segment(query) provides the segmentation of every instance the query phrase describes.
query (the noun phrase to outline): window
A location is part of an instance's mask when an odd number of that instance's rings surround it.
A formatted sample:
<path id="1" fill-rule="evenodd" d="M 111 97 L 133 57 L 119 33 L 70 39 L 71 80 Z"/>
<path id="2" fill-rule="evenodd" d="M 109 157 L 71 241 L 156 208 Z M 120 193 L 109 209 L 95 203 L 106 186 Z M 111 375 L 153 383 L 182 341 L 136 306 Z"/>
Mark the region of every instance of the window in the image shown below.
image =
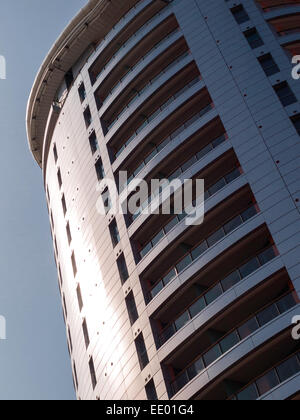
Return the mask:
<path id="1" fill-rule="evenodd" d="M 65 195 L 63 195 L 61 200 L 62 202 L 62 206 L 64 215 L 66 215 L 67 211 L 66 201 L 65 199 Z"/>
<path id="2" fill-rule="evenodd" d="M 243 6 L 241 5 L 240 5 L 232 9 L 231 10 L 231 11 L 235 19 L 238 24 L 241 24 L 245 22 L 250 20 L 248 15 Z"/>
<path id="3" fill-rule="evenodd" d="M 123 253 L 118 259 L 117 262 L 119 272 L 122 284 L 123 284 L 128 280 L 129 276 L 127 266 L 124 255 Z"/>
<path id="4" fill-rule="evenodd" d="M 75 387 L 77 391 L 78 389 L 78 379 L 76 365 L 74 361 L 73 363 L 74 379 Z"/>
<path id="5" fill-rule="evenodd" d="M 148 401 L 157 401 L 158 399 L 158 398 L 155 386 L 153 379 L 146 385 L 145 389 Z"/>
<path id="6" fill-rule="evenodd" d="M 68 327 L 68 334 L 70 347 L 71 353 L 73 350 L 73 346 L 71 334 L 70 327 Z"/>
<path id="7" fill-rule="evenodd" d="M 136 348 L 140 365 L 142 371 L 149 363 L 149 360 L 145 344 L 142 332 L 135 341 Z"/>
<path id="8" fill-rule="evenodd" d="M 255 28 L 248 31 L 244 32 L 244 34 L 251 48 L 254 49 L 264 45 L 264 43 L 256 29 Z"/>
<path id="9" fill-rule="evenodd" d="M 85 102 L 84 101 L 86 98 L 86 92 L 84 83 L 81 83 L 81 84 L 78 89 L 78 91 L 81 102 Z"/>
<path id="10" fill-rule="evenodd" d="M 84 118 L 87 129 L 91 124 L 92 122 L 92 118 L 91 114 L 90 109 L 91 108 L 87 107 L 84 112 Z"/>
<path id="11" fill-rule="evenodd" d="M 96 164 L 95 166 L 98 180 L 100 181 L 104 179 L 105 177 L 105 173 L 103 164 L 101 159 L 99 159 Z"/>
<path id="12" fill-rule="evenodd" d="M 93 131 L 91 135 L 89 137 L 89 141 L 91 150 L 94 155 L 96 152 L 99 148 L 98 142 L 95 131 Z"/>
<path id="13" fill-rule="evenodd" d="M 296 115 L 295 117 L 291 118 L 291 120 L 298 134 L 300 135 L 300 114 Z"/>
<path id="14" fill-rule="evenodd" d="M 80 312 L 82 311 L 83 307 L 83 302 L 81 290 L 79 283 L 76 290 L 78 303 Z"/>
<path id="15" fill-rule="evenodd" d="M 86 320 L 84 320 L 82 325 L 83 333 L 86 347 L 87 349 L 90 343 L 90 339 L 89 336 L 88 329 L 87 325 Z"/>
<path id="16" fill-rule="evenodd" d="M 257 59 L 259 62 L 264 71 L 267 76 L 271 76 L 279 72 L 280 71 L 279 68 L 273 58 L 271 54 L 267 54 Z"/>
<path id="17" fill-rule="evenodd" d="M 60 169 L 58 169 L 57 175 L 59 187 L 60 189 L 62 186 L 62 178 Z"/>
<path id="18" fill-rule="evenodd" d="M 297 102 L 297 100 L 295 96 L 287 82 L 284 82 L 274 86 L 274 89 L 279 99 L 284 107 L 288 106 L 296 102 Z"/>
<path id="19" fill-rule="evenodd" d="M 115 219 L 110 223 L 109 228 L 112 241 L 113 247 L 116 247 L 120 241 L 120 236 L 116 220 Z"/>
<path id="20" fill-rule="evenodd" d="M 75 257 L 75 253 L 73 251 L 71 258 L 72 265 L 74 277 L 76 277 L 77 271 L 77 266 Z"/>
<path id="21" fill-rule="evenodd" d="M 89 366 L 91 378 L 93 390 L 96 388 L 97 382 L 95 369 L 94 364 L 93 358 L 91 358 L 89 362 Z"/>
<path id="22" fill-rule="evenodd" d="M 126 298 L 126 304 L 129 317 L 131 325 L 132 325 L 137 321 L 138 317 L 138 313 L 135 300 L 133 293 L 132 291 Z"/>
<path id="23" fill-rule="evenodd" d="M 67 308 L 65 296 L 63 294 L 63 304 L 65 316 L 67 318 L 68 313 Z"/>
<path id="24" fill-rule="evenodd" d="M 57 163 L 58 157 L 57 148 L 56 144 L 54 144 L 53 151 L 54 155 L 55 163 Z"/>
<path id="25" fill-rule="evenodd" d="M 105 214 L 108 214 L 112 206 L 110 195 L 108 188 L 106 188 L 102 194 L 101 193 L 103 202 L 104 210 Z"/>
<path id="26" fill-rule="evenodd" d="M 66 229 L 68 240 L 69 245 L 72 241 L 72 237 L 69 223 L 68 221 L 66 228 Z"/>
<path id="27" fill-rule="evenodd" d="M 293 376 L 300 371 L 300 366 L 298 358 L 295 356 L 284 362 L 279 366 L 277 367 L 277 371 L 280 381 L 283 382 Z"/>
<path id="28" fill-rule="evenodd" d="M 279 385 L 279 381 L 275 371 L 273 370 L 271 371 L 261 378 L 257 380 L 256 384 L 258 389 L 259 395 L 263 395 L 265 394 L 274 388 L 278 385 Z"/>

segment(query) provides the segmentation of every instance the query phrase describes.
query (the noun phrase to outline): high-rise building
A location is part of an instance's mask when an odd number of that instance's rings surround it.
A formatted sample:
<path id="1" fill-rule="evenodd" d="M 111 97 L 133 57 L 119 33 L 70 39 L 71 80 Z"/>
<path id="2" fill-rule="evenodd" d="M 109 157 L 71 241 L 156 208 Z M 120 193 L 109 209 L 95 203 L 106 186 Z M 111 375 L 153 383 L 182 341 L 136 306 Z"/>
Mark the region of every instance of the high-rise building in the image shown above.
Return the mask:
<path id="1" fill-rule="evenodd" d="M 292 333 L 293 321 L 300 313 L 300 81 L 292 77 L 292 56 L 300 53 L 300 0 L 228 0 L 91 0 L 70 23 L 51 50 L 38 73 L 28 104 L 27 125 L 30 149 L 43 172 L 67 333 L 77 396 L 81 399 L 179 399 L 213 400 L 300 399 L 300 343 Z M 150 183 L 152 179 L 205 179 L 205 220 L 200 226 L 187 226 L 182 215 L 145 214 L 123 215 L 110 208 L 116 193 L 112 180 L 122 201 L 127 199 L 125 184 L 118 181 L 121 171 L 128 171 L 129 187 L 138 176 Z M 107 205 L 105 216 L 98 213 L 102 200 Z"/>

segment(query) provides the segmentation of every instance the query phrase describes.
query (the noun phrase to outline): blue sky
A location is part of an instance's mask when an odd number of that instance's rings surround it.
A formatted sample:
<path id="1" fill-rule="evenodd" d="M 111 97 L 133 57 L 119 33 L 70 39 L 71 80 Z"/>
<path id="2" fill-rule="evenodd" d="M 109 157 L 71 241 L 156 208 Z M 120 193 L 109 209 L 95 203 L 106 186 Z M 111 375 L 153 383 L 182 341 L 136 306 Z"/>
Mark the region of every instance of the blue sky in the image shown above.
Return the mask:
<path id="1" fill-rule="evenodd" d="M 86 4 L 86 0 L 1 0 L 0 31 L 0 55 L 5 56 L 7 63 L 7 81 L 0 80 L 0 126 L 1 130 L 0 183 L 1 194 L 0 209 L 0 314 L 7 318 L 7 341 L 0 341 L 0 399 L 75 399 L 72 382 L 70 362 L 67 350 L 65 330 L 57 285 L 57 275 L 54 260 L 42 180 L 41 171 L 33 161 L 28 149 L 25 127 L 25 114 L 28 97 L 35 76 L 43 60 L 51 46 L 73 16 Z"/>

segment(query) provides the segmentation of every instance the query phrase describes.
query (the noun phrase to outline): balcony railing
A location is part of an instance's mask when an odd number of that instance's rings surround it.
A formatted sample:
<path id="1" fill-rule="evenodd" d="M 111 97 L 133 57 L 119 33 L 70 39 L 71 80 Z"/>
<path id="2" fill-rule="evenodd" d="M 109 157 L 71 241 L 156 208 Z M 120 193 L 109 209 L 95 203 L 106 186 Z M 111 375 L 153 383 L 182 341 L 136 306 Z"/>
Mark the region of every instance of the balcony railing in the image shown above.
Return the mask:
<path id="1" fill-rule="evenodd" d="M 291 356 L 282 362 L 262 376 L 249 385 L 248 385 L 241 391 L 233 396 L 228 400 L 245 401 L 254 401 L 271 391 L 278 386 L 291 378 L 296 375 L 300 373 L 300 353 L 298 352 L 292 356 Z"/>
<path id="2" fill-rule="evenodd" d="M 299 301 L 297 294 L 293 292 L 281 298 L 257 313 L 246 322 L 242 324 L 217 342 L 209 350 L 204 353 L 176 378 L 171 384 L 172 391 L 174 395 L 188 383 L 204 370 L 246 338 L 279 316 L 297 305 Z M 243 392 L 248 395 L 248 388 Z"/>
<path id="3" fill-rule="evenodd" d="M 177 92 L 172 96 L 164 103 L 154 111 L 153 112 L 148 118 L 145 118 L 143 122 L 138 126 L 130 137 L 121 148 L 115 155 L 116 159 L 123 151 L 123 150 L 127 148 L 132 142 L 140 133 L 145 128 L 154 120 L 172 103 L 181 96 L 193 86 L 199 82 L 200 78 L 200 76 L 198 76 Z"/>
<path id="4" fill-rule="evenodd" d="M 120 194 L 129 184 L 155 156 L 157 156 L 170 142 L 174 141 L 180 134 L 213 109 L 213 103 L 204 108 L 187 121 L 174 131 L 161 143 L 157 146 L 153 146 L 152 150 L 142 162 L 141 162 L 139 166 L 129 178 L 125 184 L 120 186 Z M 210 152 L 210 149 L 204 155 Z M 218 141 L 218 139 L 215 140 Z"/>
<path id="5" fill-rule="evenodd" d="M 169 325 L 160 333 L 159 338 L 160 345 L 162 345 L 167 341 L 196 316 L 207 306 L 208 306 L 205 298 L 205 294 L 195 300 L 180 316 Z M 208 249 L 224 238 L 233 231 L 251 219 L 258 214 L 258 210 L 256 206 L 252 206 L 231 220 L 223 226 L 216 232 L 203 242 L 203 250 Z M 199 246 L 202 247 L 202 244 Z"/>
<path id="6" fill-rule="evenodd" d="M 114 86 L 103 100 L 101 105 L 103 106 L 104 105 L 108 102 L 111 97 L 119 87 L 128 75 L 130 73 L 134 72 L 137 67 L 140 63 L 144 61 L 157 49 L 163 44 L 167 42 L 174 34 L 179 32 L 180 30 L 181 29 L 177 28 L 175 30 L 170 33 L 164 38 L 156 44 L 155 45 L 150 51 L 143 56 L 140 60 L 127 70 L 127 71 L 118 82 Z"/>
<path id="7" fill-rule="evenodd" d="M 117 57 L 120 51 L 124 49 L 135 38 L 148 26 L 157 18 L 163 14 L 164 12 L 165 14 L 165 8 L 164 10 L 157 13 L 149 20 L 136 31 L 127 41 L 120 45 L 113 55 L 102 68 L 97 75 L 94 76 L 94 80 L 96 81 L 101 77 L 104 72 Z"/>
<path id="8" fill-rule="evenodd" d="M 165 286 L 178 275 L 190 265 L 194 260 L 198 258 L 208 249 L 204 247 L 204 244 L 201 244 L 200 246 L 186 256 L 169 271 L 168 274 L 158 281 L 150 291 L 148 297 L 149 301 L 153 299 L 156 295 L 162 291 Z M 205 199 L 216 193 L 232 182 L 236 179 L 241 176 L 241 169 L 235 169 L 235 170 L 220 180 L 213 186 L 208 189 L 205 193 Z M 186 217 L 185 213 L 182 217 Z M 195 204 L 195 202 L 192 203 Z"/>
<path id="9" fill-rule="evenodd" d="M 118 122 L 128 109 L 130 109 L 133 104 L 146 92 L 147 92 L 158 79 L 168 71 L 189 56 L 191 54 L 188 52 L 186 52 L 183 54 L 178 58 L 161 71 L 160 73 L 150 80 L 149 81 L 140 91 L 136 91 L 136 93 L 132 99 L 130 101 L 120 112 L 114 120 L 107 126 L 107 130 L 110 131 L 114 125 Z"/>

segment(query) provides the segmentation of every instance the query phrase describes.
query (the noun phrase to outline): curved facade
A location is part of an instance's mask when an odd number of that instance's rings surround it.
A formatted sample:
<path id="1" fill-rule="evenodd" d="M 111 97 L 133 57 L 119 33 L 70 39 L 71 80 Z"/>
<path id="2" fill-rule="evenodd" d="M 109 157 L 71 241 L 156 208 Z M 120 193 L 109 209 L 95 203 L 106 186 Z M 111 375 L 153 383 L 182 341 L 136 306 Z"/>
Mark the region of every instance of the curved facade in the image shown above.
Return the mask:
<path id="1" fill-rule="evenodd" d="M 291 77 L 291 56 L 300 51 L 300 1 L 246 0 L 240 2 L 203 0 L 183 0 L 96 0 L 90 2 L 70 24 L 49 53 L 36 79 L 28 105 L 27 124 L 29 143 L 34 157 L 43 170 L 70 353 L 78 399 L 175 399 L 223 400 L 230 399 L 299 399 L 300 345 L 291 335 L 293 317 L 300 314 L 300 178 L 300 83 Z M 182 217 L 171 215 L 139 215 L 128 217 L 108 211 L 105 217 L 97 212 L 98 199 L 110 203 L 112 191 L 100 182 L 104 177 L 116 182 L 120 197 L 126 201 L 124 186 L 117 182 L 120 171 L 128 171 L 130 184 L 136 176 L 149 182 L 155 178 L 205 179 L 205 220 L 201 226 L 186 226 Z"/>

